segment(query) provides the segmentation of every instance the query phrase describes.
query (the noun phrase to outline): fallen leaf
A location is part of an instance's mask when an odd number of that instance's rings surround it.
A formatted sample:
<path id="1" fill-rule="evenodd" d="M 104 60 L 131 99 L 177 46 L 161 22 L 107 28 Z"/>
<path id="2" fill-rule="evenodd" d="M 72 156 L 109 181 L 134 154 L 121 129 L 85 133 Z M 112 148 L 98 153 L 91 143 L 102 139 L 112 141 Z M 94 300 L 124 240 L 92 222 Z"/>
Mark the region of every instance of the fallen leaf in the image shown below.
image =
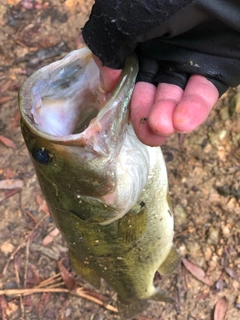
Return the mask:
<path id="1" fill-rule="evenodd" d="M 43 211 L 48 217 L 50 215 L 48 207 L 46 202 L 44 199 L 44 203 L 39 207 L 39 211 Z"/>
<path id="2" fill-rule="evenodd" d="M 71 291 L 76 289 L 77 287 L 76 281 L 75 280 L 73 276 L 65 267 L 62 263 L 62 259 L 61 261 L 58 261 L 58 267 L 61 273 L 61 275 L 65 284 L 67 288 L 67 289 Z"/>
<path id="3" fill-rule="evenodd" d="M 4 180 L 0 180 L 0 189 L 20 189 L 22 188 L 24 184 L 22 180 L 18 179 L 8 179 Z"/>
<path id="4" fill-rule="evenodd" d="M 223 298 L 220 298 L 217 302 L 215 306 L 214 313 L 214 320 L 223 320 L 225 319 L 228 308 L 228 303 L 225 297 L 221 297 Z"/>
<path id="5" fill-rule="evenodd" d="M 16 97 L 10 96 L 6 96 L 1 98 L 0 99 L 0 104 L 2 104 L 15 98 Z"/>
<path id="6" fill-rule="evenodd" d="M 4 193 L 4 197 L 0 199 L 0 202 L 11 197 L 16 194 L 20 192 L 22 190 L 18 188 L 17 189 L 13 189 L 9 190 Z"/>
<path id="7" fill-rule="evenodd" d="M 11 197 L 20 192 L 21 192 L 21 189 L 17 188 L 17 189 L 6 190 L 8 191 L 4 192 L 3 197 L 0 198 L 0 203 L 6 199 L 10 198 Z"/>
<path id="8" fill-rule="evenodd" d="M 213 284 L 213 283 L 206 274 L 204 270 L 198 266 L 188 261 L 187 259 L 183 258 L 182 257 L 182 261 L 186 269 L 195 277 L 200 281 L 208 285 L 208 286 L 212 286 Z"/>
<path id="9" fill-rule="evenodd" d="M 5 320 L 6 320 L 6 314 L 7 306 L 7 302 L 4 296 L 5 295 L 0 295 L 0 309 L 2 312 L 2 319 Z"/>
<path id="10" fill-rule="evenodd" d="M 17 148 L 16 144 L 11 140 L 10 139 L 5 137 L 1 135 L 0 136 L 0 142 L 1 142 L 8 147 L 15 149 Z"/>
<path id="11" fill-rule="evenodd" d="M 59 233 L 60 232 L 59 229 L 56 228 L 50 232 L 43 240 L 41 244 L 44 246 L 45 246 L 52 242 L 54 239 Z"/>
<path id="12" fill-rule="evenodd" d="M 46 201 L 39 195 L 36 196 L 36 201 L 39 206 L 39 211 L 43 211 L 45 214 L 49 216 L 50 215 Z"/>
<path id="13" fill-rule="evenodd" d="M 37 194 L 36 199 L 36 201 L 39 206 L 43 204 L 44 200 L 39 194 Z"/>
<path id="14" fill-rule="evenodd" d="M 239 280 L 239 277 L 236 271 L 229 267 L 226 267 L 224 268 L 227 274 L 231 277 L 235 279 Z"/>
<path id="15" fill-rule="evenodd" d="M 18 126 L 19 128 L 20 122 L 20 113 L 21 112 L 17 111 L 12 119 L 12 125 L 11 127 L 14 131 Z"/>
<path id="16" fill-rule="evenodd" d="M 2 87 L 0 89 L 0 93 L 3 93 L 8 90 L 12 82 L 13 81 L 9 80 L 8 81 L 4 83 Z"/>

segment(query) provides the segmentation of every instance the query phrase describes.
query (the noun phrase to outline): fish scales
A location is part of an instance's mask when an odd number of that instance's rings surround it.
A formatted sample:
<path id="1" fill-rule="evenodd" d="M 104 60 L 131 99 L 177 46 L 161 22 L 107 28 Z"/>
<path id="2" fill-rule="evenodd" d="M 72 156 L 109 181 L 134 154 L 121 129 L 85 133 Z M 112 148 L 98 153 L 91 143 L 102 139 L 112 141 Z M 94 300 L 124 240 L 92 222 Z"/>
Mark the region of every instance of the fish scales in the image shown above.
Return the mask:
<path id="1" fill-rule="evenodd" d="M 78 273 L 96 288 L 100 288 L 100 279 L 103 278 L 118 294 L 117 306 L 122 319 L 129 319 L 146 308 L 148 299 L 176 303 L 167 294 L 153 285 L 154 274 L 157 270 L 162 274 L 169 274 L 179 266 L 179 256 L 172 243 L 173 237 L 173 217 L 168 196 L 168 181 L 165 163 L 160 148 L 147 147 L 138 140 L 129 121 L 129 104 L 138 69 L 136 56 L 132 56 L 127 59 L 120 81 L 107 100 L 105 94 L 100 91 L 99 73 L 88 47 L 73 51 L 61 60 L 42 68 L 25 81 L 19 93 L 19 102 L 22 133 L 35 169 L 41 189 L 47 202 L 52 217 L 68 243 L 70 260 Z"/>

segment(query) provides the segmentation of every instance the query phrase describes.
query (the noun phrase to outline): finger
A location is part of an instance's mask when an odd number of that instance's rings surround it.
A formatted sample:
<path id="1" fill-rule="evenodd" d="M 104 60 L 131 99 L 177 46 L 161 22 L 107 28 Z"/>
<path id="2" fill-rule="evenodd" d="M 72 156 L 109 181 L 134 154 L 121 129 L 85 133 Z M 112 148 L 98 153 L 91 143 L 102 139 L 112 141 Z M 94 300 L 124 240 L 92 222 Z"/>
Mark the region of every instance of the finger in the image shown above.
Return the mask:
<path id="1" fill-rule="evenodd" d="M 100 72 L 100 79 L 101 85 L 104 91 L 109 92 L 110 92 L 114 89 L 118 82 L 120 78 L 122 71 L 122 70 L 111 69 L 111 68 L 104 66 L 102 66 L 102 63 L 99 58 L 94 55 L 93 56 L 94 60 L 98 67 Z"/>
<path id="2" fill-rule="evenodd" d="M 164 83 L 160 83 L 157 88 L 155 95 L 155 101 L 149 113 L 148 119 L 148 123 L 150 127 L 155 134 L 162 135 L 169 135 L 175 132 L 175 129 L 173 123 L 173 114 L 174 110 L 181 99 L 183 94 L 183 89 L 176 85 L 172 84 Z"/>
<path id="3" fill-rule="evenodd" d="M 188 132 L 196 128 L 205 121 L 215 103 L 217 102 L 219 95 L 218 91 L 214 85 L 206 78 L 200 75 L 192 75 L 189 79 L 181 100 L 174 110 L 173 117 L 173 124 L 176 131 L 183 132 Z"/>
<path id="4" fill-rule="evenodd" d="M 148 115 L 150 111 L 155 99 L 156 87 L 152 84 L 144 82 L 138 82 L 135 86 L 132 97 L 131 102 L 131 112 L 130 116 L 133 127 L 137 136 L 138 136 L 139 140 L 146 144 L 150 146 L 158 146 L 164 143 L 166 137 L 155 134 L 149 126 L 148 121 Z"/>

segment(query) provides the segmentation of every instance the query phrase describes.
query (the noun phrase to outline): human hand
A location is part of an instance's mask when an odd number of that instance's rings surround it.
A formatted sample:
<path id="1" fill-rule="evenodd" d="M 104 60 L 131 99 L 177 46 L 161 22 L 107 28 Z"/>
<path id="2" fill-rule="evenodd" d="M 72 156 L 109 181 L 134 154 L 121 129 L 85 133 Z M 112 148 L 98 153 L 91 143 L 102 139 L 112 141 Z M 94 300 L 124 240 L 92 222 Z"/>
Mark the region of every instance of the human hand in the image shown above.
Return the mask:
<path id="1" fill-rule="evenodd" d="M 152 146 L 158 146 L 164 143 L 167 136 L 175 132 L 188 132 L 193 130 L 203 123 L 217 100 L 219 95 L 218 91 L 214 85 L 207 79 L 200 75 L 192 75 L 189 80 L 184 90 L 177 85 L 165 83 L 160 83 L 157 87 L 151 83 L 143 82 L 136 83 L 133 93 L 130 106 L 131 114 L 131 121 L 137 136 L 143 143 Z M 100 71 L 100 76 L 102 88 L 107 92 L 111 92 L 117 84 L 121 74 L 121 70 L 112 69 L 102 65 L 101 61 L 94 55 L 94 59 L 98 66 Z"/>
<path id="2" fill-rule="evenodd" d="M 224 93 L 230 86 L 237 86 L 240 82 L 240 31 L 239 14 L 240 9 L 238 1 L 213 0 L 208 2 L 204 0 L 182 0 L 177 2 L 165 0 L 145 0 L 133 2 L 129 0 L 113 0 L 109 1 L 95 0 L 91 15 L 83 29 L 83 37 L 86 43 L 95 55 L 100 71 L 103 88 L 109 92 L 115 87 L 125 60 L 133 51 L 137 54 L 139 61 L 139 71 L 131 102 L 131 121 L 137 135 L 142 142 L 149 145 L 161 145 L 165 140 L 167 136 L 175 132 L 188 132 L 199 126 L 207 117 L 211 109 L 220 95 Z"/>

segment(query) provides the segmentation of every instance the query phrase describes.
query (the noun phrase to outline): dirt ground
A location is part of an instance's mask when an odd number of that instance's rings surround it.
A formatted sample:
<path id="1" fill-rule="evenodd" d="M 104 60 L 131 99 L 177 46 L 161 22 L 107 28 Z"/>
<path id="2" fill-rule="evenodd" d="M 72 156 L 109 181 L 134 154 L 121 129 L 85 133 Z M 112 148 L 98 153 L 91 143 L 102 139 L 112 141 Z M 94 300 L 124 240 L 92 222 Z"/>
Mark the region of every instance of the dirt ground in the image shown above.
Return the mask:
<path id="1" fill-rule="evenodd" d="M 98 303 L 115 307 L 116 294 L 105 287 L 104 292 L 93 295 L 95 290 L 73 273 L 73 279 L 64 267 L 71 271 L 67 258 L 67 248 L 65 243 L 48 214 L 41 192 L 20 131 L 17 98 L 18 89 L 26 78 L 42 66 L 58 59 L 66 53 L 78 47 L 79 43 L 78 37 L 80 28 L 84 25 L 91 7 L 91 0 L 37 0 L 0 0 L 0 192 L 0 319 L 27 319 L 115 320 L 119 319 L 117 312 L 107 310 Z M 200 129 L 186 135 L 175 135 L 169 139 L 163 149 L 168 168 L 170 188 L 175 216 L 175 243 L 183 259 L 181 269 L 173 275 L 163 279 L 157 278 L 156 282 L 179 302 L 179 309 L 163 303 L 151 302 L 149 308 L 136 320 L 224 320 L 236 320 L 240 319 L 240 195 L 240 89 L 231 89 L 218 103 L 205 123 Z M 85 292 L 86 298 L 69 293 L 72 282 L 78 286 L 80 295 Z"/>

